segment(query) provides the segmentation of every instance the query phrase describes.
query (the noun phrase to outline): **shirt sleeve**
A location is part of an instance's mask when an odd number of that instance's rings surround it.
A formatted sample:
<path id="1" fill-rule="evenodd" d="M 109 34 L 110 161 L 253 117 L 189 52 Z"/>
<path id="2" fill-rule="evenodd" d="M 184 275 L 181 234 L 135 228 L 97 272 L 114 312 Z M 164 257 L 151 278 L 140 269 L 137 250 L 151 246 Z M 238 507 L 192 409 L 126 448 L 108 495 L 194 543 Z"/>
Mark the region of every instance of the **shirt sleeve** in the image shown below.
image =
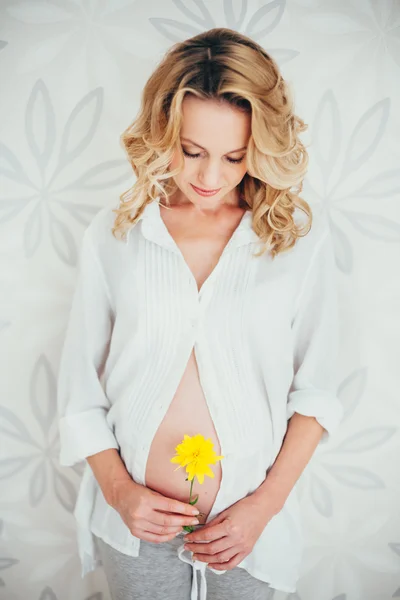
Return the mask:
<path id="1" fill-rule="evenodd" d="M 95 253 L 88 230 L 86 230 L 83 239 L 80 256 L 77 282 L 70 311 L 59 367 L 57 391 L 57 403 L 59 419 L 60 447 L 59 461 L 61 465 L 71 466 L 94 454 L 109 448 L 120 448 L 113 432 L 107 421 L 107 416 L 110 406 L 110 402 L 103 389 L 99 376 L 107 355 L 112 331 L 113 316 L 108 288 L 104 276 L 103 271 Z"/>
<path id="2" fill-rule="evenodd" d="M 320 442 L 325 442 L 337 428 L 343 417 L 343 407 L 336 394 L 337 385 L 336 374 L 338 351 L 338 302 L 334 253 L 331 236 L 328 228 L 322 235 L 315 248 L 302 285 L 292 326 L 294 357 L 294 375 L 287 402 L 287 420 L 296 412 L 308 416 L 313 416 L 324 428 Z"/>

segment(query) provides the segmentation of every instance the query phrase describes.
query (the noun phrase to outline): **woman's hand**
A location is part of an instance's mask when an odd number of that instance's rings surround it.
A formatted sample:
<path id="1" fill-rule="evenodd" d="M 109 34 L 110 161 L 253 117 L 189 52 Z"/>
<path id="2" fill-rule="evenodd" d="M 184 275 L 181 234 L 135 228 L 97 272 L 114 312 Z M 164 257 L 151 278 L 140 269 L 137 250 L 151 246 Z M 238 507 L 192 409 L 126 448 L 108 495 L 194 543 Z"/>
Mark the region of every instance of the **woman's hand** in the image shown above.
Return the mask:
<path id="1" fill-rule="evenodd" d="M 119 483 L 114 493 L 112 506 L 119 514 L 133 535 L 143 540 L 158 543 L 169 541 L 175 537 L 177 533 L 182 531 L 183 525 L 192 525 L 195 518 L 193 511 L 196 510 L 193 506 L 172 498 L 167 497 L 135 482 L 131 478 Z"/>
<path id="2" fill-rule="evenodd" d="M 250 553 L 265 527 L 276 513 L 272 506 L 268 508 L 266 498 L 262 504 L 250 495 L 240 500 L 222 512 L 216 517 L 196 531 L 184 536 L 184 540 L 189 540 L 190 543 L 185 543 L 185 548 L 193 552 L 193 560 L 205 561 L 212 569 L 228 570 L 233 569 Z"/>

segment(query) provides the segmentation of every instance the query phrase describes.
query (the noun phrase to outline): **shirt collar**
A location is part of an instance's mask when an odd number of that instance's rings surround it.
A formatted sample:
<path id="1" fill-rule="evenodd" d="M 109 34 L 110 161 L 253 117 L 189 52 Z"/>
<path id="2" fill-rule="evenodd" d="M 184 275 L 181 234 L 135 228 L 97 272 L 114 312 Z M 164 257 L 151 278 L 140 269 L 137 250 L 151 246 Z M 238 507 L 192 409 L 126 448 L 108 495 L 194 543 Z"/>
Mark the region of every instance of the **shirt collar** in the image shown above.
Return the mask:
<path id="1" fill-rule="evenodd" d="M 179 252 L 179 249 L 169 232 L 161 216 L 159 201 L 159 196 L 155 200 L 146 205 L 138 221 L 142 221 L 141 226 L 141 233 L 148 239 L 175 252 Z M 249 209 L 244 213 L 240 222 L 229 241 L 226 250 L 230 250 L 242 245 L 260 242 L 260 239 L 252 227 L 252 211 Z"/>

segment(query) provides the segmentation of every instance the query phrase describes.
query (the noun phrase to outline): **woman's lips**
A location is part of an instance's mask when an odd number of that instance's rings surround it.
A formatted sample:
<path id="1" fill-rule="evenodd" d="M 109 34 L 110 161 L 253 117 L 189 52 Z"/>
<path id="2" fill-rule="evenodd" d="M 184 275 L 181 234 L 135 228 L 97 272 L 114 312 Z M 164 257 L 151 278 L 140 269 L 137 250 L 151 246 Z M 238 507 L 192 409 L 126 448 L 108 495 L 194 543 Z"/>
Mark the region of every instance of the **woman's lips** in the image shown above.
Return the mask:
<path id="1" fill-rule="evenodd" d="M 194 190 L 199 194 L 203 196 L 210 196 L 214 195 L 219 192 L 221 188 L 215 190 L 209 191 L 203 190 L 200 188 L 198 188 L 192 184 L 191 184 Z"/>

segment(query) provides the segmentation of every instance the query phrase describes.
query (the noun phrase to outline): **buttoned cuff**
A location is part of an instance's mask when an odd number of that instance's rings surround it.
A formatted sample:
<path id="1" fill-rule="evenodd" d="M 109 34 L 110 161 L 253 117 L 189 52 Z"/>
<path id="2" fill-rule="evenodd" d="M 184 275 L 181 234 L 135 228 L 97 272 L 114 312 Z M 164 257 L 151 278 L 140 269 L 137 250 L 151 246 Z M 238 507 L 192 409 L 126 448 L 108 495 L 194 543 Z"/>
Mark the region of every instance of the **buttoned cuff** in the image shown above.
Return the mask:
<path id="1" fill-rule="evenodd" d="M 291 418 L 294 412 L 307 416 L 313 416 L 325 430 L 322 435 L 321 441 L 328 440 L 338 427 L 342 420 L 344 412 L 343 406 L 335 394 L 330 394 L 325 391 L 317 390 L 297 390 L 289 394 L 287 406 L 287 420 Z"/>
<path id="2" fill-rule="evenodd" d="M 97 408 L 74 414 L 63 417 L 59 420 L 60 444 L 60 450 L 59 461 L 62 466 L 71 466 L 83 460 L 87 457 L 107 449 L 112 448 L 119 449 L 119 445 L 106 419 L 106 414 L 104 408 Z"/>

